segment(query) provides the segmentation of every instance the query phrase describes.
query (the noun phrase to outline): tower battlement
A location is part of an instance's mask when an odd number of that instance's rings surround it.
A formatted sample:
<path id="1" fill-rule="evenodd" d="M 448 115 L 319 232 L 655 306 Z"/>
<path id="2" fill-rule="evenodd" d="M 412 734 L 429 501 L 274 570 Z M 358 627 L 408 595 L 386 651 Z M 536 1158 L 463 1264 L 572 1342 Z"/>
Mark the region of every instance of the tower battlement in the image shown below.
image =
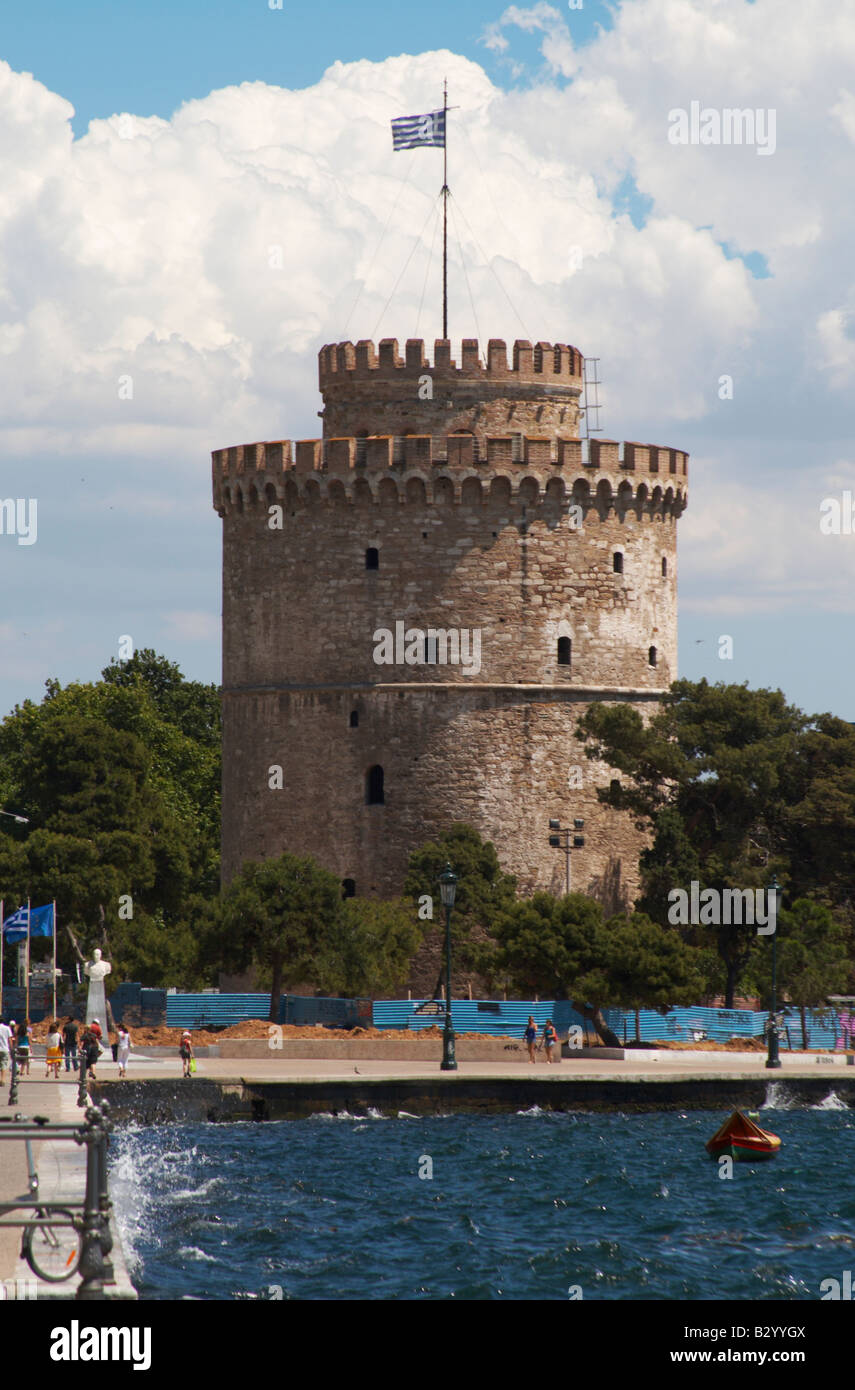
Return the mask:
<path id="1" fill-rule="evenodd" d="M 319 351 L 319 384 L 322 392 L 361 380 L 368 380 L 376 388 L 379 380 L 434 373 L 442 377 L 444 382 L 507 383 L 509 378 L 515 383 L 530 383 L 541 387 L 549 384 L 570 386 L 580 390 L 582 385 L 583 359 L 581 353 L 572 345 L 515 340 L 509 364 L 506 340 L 490 338 L 483 358 L 478 339 L 462 339 L 459 365 L 452 355 L 451 339 L 435 339 L 433 362 L 427 360 L 424 339 L 407 339 L 402 357 L 397 338 L 385 338 L 375 347 L 374 341 L 362 339 L 355 344 L 349 341 L 326 345 Z"/>
<path id="2" fill-rule="evenodd" d="M 263 498 L 272 502 L 292 497 L 362 500 L 480 500 L 490 494 L 523 497 L 527 502 L 581 500 L 595 495 L 608 506 L 613 498 L 683 511 L 687 501 L 688 456 L 684 451 L 631 441 L 559 439 L 513 435 L 487 438 L 483 444 L 471 433 L 436 438 L 429 435 L 346 437 L 260 442 L 216 450 L 212 455 L 214 506 L 218 512 Z M 414 495 L 410 483 L 421 484 Z"/>

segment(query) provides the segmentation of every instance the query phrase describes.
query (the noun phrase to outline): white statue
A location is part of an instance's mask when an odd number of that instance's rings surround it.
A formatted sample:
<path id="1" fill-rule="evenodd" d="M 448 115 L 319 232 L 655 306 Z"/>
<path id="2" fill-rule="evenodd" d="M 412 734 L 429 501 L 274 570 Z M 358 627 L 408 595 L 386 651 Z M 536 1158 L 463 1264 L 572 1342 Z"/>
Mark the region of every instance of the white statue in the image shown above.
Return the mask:
<path id="1" fill-rule="evenodd" d="M 106 996 L 104 982 L 106 976 L 111 973 L 112 967 L 110 963 L 102 959 L 102 951 L 97 947 L 93 953 L 93 961 L 85 963 L 84 968 L 85 973 L 89 978 L 89 985 L 86 1014 L 86 1020 L 87 1024 L 97 1020 L 101 1022 L 106 1020 Z"/>
<path id="2" fill-rule="evenodd" d="M 113 971 L 110 963 L 102 960 L 102 952 L 99 948 L 95 948 L 93 955 L 93 961 L 85 963 L 84 968 L 85 974 L 90 977 L 91 982 L 103 982 L 104 978 Z"/>

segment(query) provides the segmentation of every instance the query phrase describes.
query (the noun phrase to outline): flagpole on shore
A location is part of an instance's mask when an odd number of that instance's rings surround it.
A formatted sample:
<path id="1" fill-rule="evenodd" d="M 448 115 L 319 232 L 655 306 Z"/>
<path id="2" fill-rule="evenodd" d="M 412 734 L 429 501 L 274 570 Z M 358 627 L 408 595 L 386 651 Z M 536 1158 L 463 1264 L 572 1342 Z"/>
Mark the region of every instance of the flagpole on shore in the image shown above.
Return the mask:
<path id="1" fill-rule="evenodd" d="M 30 932 L 31 910 L 30 899 L 28 896 L 27 905 L 27 930 L 26 963 L 25 974 L 26 978 L 25 985 L 26 990 L 25 1001 L 25 1011 L 24 1020 L 26 1024 L 29 1020 L 30 990 Z"/>
<path id="2" fill-rule="evenodd" d="M 447 113 L 448 109 L 447 96 L 447 79 L 444 79 L 444 102 L 443 141 L 444 163 L 444 178 L 442 190 L 443 202 L 443 330 L 442 335 L 444 340 L 448 338 L 447 255 L 447 206 L 449 190 L 447 180 L 447 146 L 448 132 Z"/>
<path id="3" fill-rule="evenodd" d="M 53 1019 L 56 1020 L 57 1006 L 56 977 L 57 951 L 57 927 L 56 900 L 53 900 L 53 1002 Z"/>

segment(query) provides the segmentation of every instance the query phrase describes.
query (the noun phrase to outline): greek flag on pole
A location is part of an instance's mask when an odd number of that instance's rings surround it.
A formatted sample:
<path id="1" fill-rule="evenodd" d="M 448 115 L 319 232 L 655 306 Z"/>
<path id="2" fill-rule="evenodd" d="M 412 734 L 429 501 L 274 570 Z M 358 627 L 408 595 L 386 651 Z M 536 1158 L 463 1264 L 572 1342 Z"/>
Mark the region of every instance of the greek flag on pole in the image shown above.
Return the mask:
<path id="1" fill-rule="evenodd" d="M 6 944 L 15 944 L 26 940 L 28 932 L 28 908 L 23 906 L 3 921 L 3 933 Z M 54 928 L 53 917 L 53 903 L 39 908 L 32 908 L 29 913 L 29 933 L 31 937 L 52 937 Z"/>
<path id="2" fill-rule="evenodd" d="M 445 126 L 445 111 L 441 109 L 430 113 L 394 119 L 391 123 L 393 136 L 393 150 L 398 151 L 424 145 L 444 148 L 446 135 Z"/>

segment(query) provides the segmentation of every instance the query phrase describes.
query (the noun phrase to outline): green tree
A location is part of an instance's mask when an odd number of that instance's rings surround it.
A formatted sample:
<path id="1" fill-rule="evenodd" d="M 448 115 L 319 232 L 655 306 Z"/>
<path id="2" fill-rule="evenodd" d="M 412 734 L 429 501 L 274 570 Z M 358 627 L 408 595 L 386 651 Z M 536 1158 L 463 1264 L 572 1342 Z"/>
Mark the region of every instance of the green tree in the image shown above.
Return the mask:
<path id="1" fill-rule="evenodd" d="M 777 923 L 779 938 L 777 947 L 779 988 L 783 996 L 799 1009 L 803 1048 L 807 1049 L 808 1041 L 805 1011 L 809 1008 L 823 1008 L 829 994 L 846 992 L 852 974 L 849 933 L 844 923 L 836 921 L 829 909 L 821 904 L 802 898 L 793 902 L 790 909 L 779 912 Z M 768 956 L 771 964 L 771 950 L 767 947 Z"/>
<path id="2" fill-rule="evenodd" d="M 607 1026 L 601 1011 L 604 1002 L 608 1002 L 607 935 L 600 904 L 582 894 L 573 893 L 560 898 L 542 892 L 515 902 L 497 922 L 495 930 L 498 943 L 497 962 L 524 995 L 538 994 L 557 999 L 571 999 L 578 1011 L 591 1020 L 602 1041 L 610 1046 L 620 1046 L 620 1041 Z"/>
<path id="3" fill-rule="evenodd" d="M 211 715 L 211 688 L 182 682 L 180 671 L 152 654 L 151 670 L 169 667 L 169 681 L 148 681 L 132 661 L 108 668 L 109 680 L 63 687 L 50 680 L 41 706 L 27 700 L 0 724 L 0 774 L 4 804 L 29 816 L 25 827 L 4 817 L 0 823 L 0 889 L 8 901 L 58 901 L 58 956 L 64 967 L 99 944 L 113 964 L 113 981 L 135 974 L 149 985 L 175 983 L 177 969 L 185 985 L 203 978 L 195 921 L 198 899 L 212 899 L 219 891 L 219 773 L 218 720 Z"/>
<path id="4" fill-rule="evenodd" d="M 714 889 L 765 887 L 772 871 L 787 872 L 790 822 L 787 813 L 787 793 L 809 718 L 786 703 L 781 691 L 750 690 L 744 685 L 675 682 L 664 708 L 645 726 L 638 712 L 627 706 L 591 705 L 580 722 L 578 735 L 586 741 L 586 753 L 625 774 L 620 786 L 598 792 L 599 799 L 627 812 L 653 839 L 639 860 L 644 888 L 637 907 L 661 923 L 668 921 L 670 890 L 688 887 L 692 878 Z M 736 986 L 758 943 L 754 924 L 723 924 L 714 933 L 725 974 L 725 1004 L 731 1008 Z"/>
<path id="5" fill-rule="evenodd" d="M 428 842 L 410 854 L 404 890 L 418 907 L 429 897 L 433 916 L 422 921 L 433 922 L 433 932 L 444 933 L 444 911 L 440 904 L 439 877 L 447 862 L 451 864 L 458 879 L 455 904 L 451 919 L 451 934 L 455 963 L 464 969 L 473 970 L 489 978 L 495 970 L 495 947 L 492 934 L 494 925 L 515 901 L 516 878 L 502 870 L 494 844 L 483 841 L 474 828 L 464 823 L 455 823 L 435 841 Z M 444 973 L 444 965 L 440 970 L 433 996 L 438 996 Z"/>
<path id="6" fill-rule="evenodd" d="M 701 984 L 696 951 L 683 943 L 675 930 L 661 927 L 639 912 L 628 918 L 617 916 L 604 923 L 600 903 L 577 892 L 560 898 L 539 892 L 530 899 L 518 901 L 498 924 L 499 958 L 522 992 L 572 1000 L 575 1008 L 591 1021 L 604 1044 L 619 1047 L 620 1041 L 605 1022 L 602 1009 L 607 1006 L 637 1009 L 648 1007 L 666 1009 L 675 1004 L 694 1001 Z"/>
<path id="7" fill-rule="evenodd" d="M 335 968 L 335 950 L 341 940 L 343 909 L 340 880 L 309 856 L 301 857 L 287 853 L 262 863 L 247 862 L 222 896 L 217 937 L 222 963 L 240 971 L 253 964 L 270 972 L 271 983 L 270 1020 L 276 1022 L 283 981 L 320 984 Z"/>
<path id="8" fill-rule="evenodd" d="M 339 920 L 331 933 L 329 946 L 323 951 L 315 981 L 319 988 L 330 994 L 351 997 L 373 997 L 394 993 L 404 987 L 411 959 L 424 938 L 413 905 L 405 900 L 386 901 L 366 898 L 350 898 L 343 902 Z"/>
<path id="9" fill-rule="evenodd" d="M 616 916 L 607 923 L 604 935 L 604 963 L 608 1003 L 635 1011 L 636 1040 L 640 1041 L 639 1011 L 642 1007 L 666 1010 L 678 1004 L 692 1004 L 698 999 L 703 988 L 702 964 L 699 951 L 685 944 L 676 930 L 660 926 L 644 914 L 635 912 L 630 917 Z"/>

